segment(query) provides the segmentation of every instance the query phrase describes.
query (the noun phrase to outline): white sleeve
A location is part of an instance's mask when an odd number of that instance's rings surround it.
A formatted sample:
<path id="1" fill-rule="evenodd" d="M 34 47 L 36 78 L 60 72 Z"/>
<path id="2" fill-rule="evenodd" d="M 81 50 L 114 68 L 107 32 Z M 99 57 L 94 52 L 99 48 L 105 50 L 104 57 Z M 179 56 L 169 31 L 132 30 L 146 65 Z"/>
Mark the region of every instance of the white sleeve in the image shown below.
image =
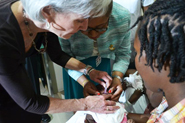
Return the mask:
<path id="1" fill-rule="evenodd" d="M 68 69 L 67 71 L 69 75 L 70 76 L 76 81 L 77 81 L 79 77 L 83 75 L 84 74 L 80 72 L 75 70 Z"/>
<path id="2" fill-rule="evenodd" d="M 141 6 L 141 0 L 112 0 L 115 2 L 121 5 L 127 9 L 128 9 L 130 13 L 134 14 L 138 12 L 141 8 L 140 4 Z"/>
<path id="3" fill-rule="evenodd" d="M 154 0 L 142 0 L 142 6 L 145 6 L 143 7 L 148 6 L 154 3 L 156 1 Z"/>

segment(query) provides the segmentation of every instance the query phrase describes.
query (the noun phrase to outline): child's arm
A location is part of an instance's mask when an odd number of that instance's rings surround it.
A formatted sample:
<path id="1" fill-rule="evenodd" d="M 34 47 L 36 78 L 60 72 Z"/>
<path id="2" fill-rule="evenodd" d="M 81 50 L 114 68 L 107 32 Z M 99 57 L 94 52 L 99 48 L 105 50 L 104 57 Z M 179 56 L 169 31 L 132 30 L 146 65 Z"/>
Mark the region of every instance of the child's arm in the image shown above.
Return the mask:
<path id="1" fill-rule="evenodd" d="M 141 95 L 142 97 L 142 93 L 143 94 L 141 90 L 135 90 L 135 91 L 131 96 L 128 101 L 132 104 L 134 104 L 140 97 Z"/>
<path id="2" fill-rule="evenodd" d="M 143 94 L 141 90 L 135 90 L 134 92 L 128 100 L 124 103 L 125 107 L 126 110 L 129 111 L 133 110 L 132 107 L 133 109 L 133 104 L 135 104 L 135 103 L 142 95 Z"/>
<path id="3" fill-rule="evenodd" d="M 150 114 L 138 114 L 132 113 L 128 113 L 127 115 L 127 119 L 131 119 L 134 120 L 135 123 L 146 123 L 148 120 L 150 116 Z"/>

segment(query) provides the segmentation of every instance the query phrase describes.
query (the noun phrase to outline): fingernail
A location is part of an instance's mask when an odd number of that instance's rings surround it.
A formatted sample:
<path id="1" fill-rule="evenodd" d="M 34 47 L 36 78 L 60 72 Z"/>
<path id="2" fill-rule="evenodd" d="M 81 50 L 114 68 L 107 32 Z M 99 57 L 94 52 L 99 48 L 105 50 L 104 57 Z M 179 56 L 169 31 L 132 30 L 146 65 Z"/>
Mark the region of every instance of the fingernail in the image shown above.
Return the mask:
<path id="1" fill-rule="evenodd" d="M 110 93 L 113 91 L 109 90 L 109 94 Z"/>

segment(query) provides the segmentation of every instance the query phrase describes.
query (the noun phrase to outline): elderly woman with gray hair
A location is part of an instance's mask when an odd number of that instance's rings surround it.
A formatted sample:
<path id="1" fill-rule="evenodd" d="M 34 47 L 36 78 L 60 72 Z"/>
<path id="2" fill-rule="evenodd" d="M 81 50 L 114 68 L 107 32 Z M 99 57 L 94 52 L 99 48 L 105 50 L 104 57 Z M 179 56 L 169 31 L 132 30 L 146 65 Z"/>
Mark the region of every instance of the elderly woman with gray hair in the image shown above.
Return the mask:
<path id="1" fill-rule="evenodd" d="M 50 113 L 68 112 L 71 111 L 84 110 L 102 113 L 114 113 L 118 108 L 113 101 L 107 101 L 107 99 L 111 97 L 111 94 L 100 96 L 89 96 L 82 99 L 78 99 L 63 100 L 46 96 L 36 95 L 32 86 L 29 78 L 24 67 L 25 58 L 35 53 L 42 53 L 46 51 L 50 57 L 52 61 L 63 67 L 76 70 L 87 74 L 96 81 L 104 80 L 108 86 L 111 84 L 111 77 L 105 72 L 94 70 L 76 59 L 63 52 L 60 47 L 57 36 L 66 39 L 70 38 L 73 34 L 80 30 L 87 30 L 88 18 L 98 17 L 104 14 L 107 10 L 107 6 L 112 0 L 38 0 L 23 0 L 19 1 L 15 0 L 1 0 L 0 5 L 0 99 L 0 123 L 7 123 L 13 122 L 18 123 L 40 123 L 41 119 L 41 114 Z M 40 48 L 43 43 L 44 48 L 40 50 Z"/>

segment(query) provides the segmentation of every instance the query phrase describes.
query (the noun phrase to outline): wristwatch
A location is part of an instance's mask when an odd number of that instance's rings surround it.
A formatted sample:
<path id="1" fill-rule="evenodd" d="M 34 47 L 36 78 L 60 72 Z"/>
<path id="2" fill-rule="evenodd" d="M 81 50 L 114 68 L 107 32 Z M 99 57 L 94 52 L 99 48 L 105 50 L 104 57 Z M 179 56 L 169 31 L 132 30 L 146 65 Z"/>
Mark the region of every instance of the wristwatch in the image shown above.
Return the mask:
<path id="1" fill-rule="evenodd" d="M 87 69 L 90 68 L 91 70 L 92 66 L 88 65 L 86 65 L 86 66 L 83 73 L 85 75 L 87 75 L 87 71 L 88 73 Z"/>
<path id="2" fill-rule="evenodd" d="M 118 78 L 120 81 L 121 82 L 122 82 L 122 78 L 119 76 L 117 75 L 111 76 L 114 78 Z"/>

